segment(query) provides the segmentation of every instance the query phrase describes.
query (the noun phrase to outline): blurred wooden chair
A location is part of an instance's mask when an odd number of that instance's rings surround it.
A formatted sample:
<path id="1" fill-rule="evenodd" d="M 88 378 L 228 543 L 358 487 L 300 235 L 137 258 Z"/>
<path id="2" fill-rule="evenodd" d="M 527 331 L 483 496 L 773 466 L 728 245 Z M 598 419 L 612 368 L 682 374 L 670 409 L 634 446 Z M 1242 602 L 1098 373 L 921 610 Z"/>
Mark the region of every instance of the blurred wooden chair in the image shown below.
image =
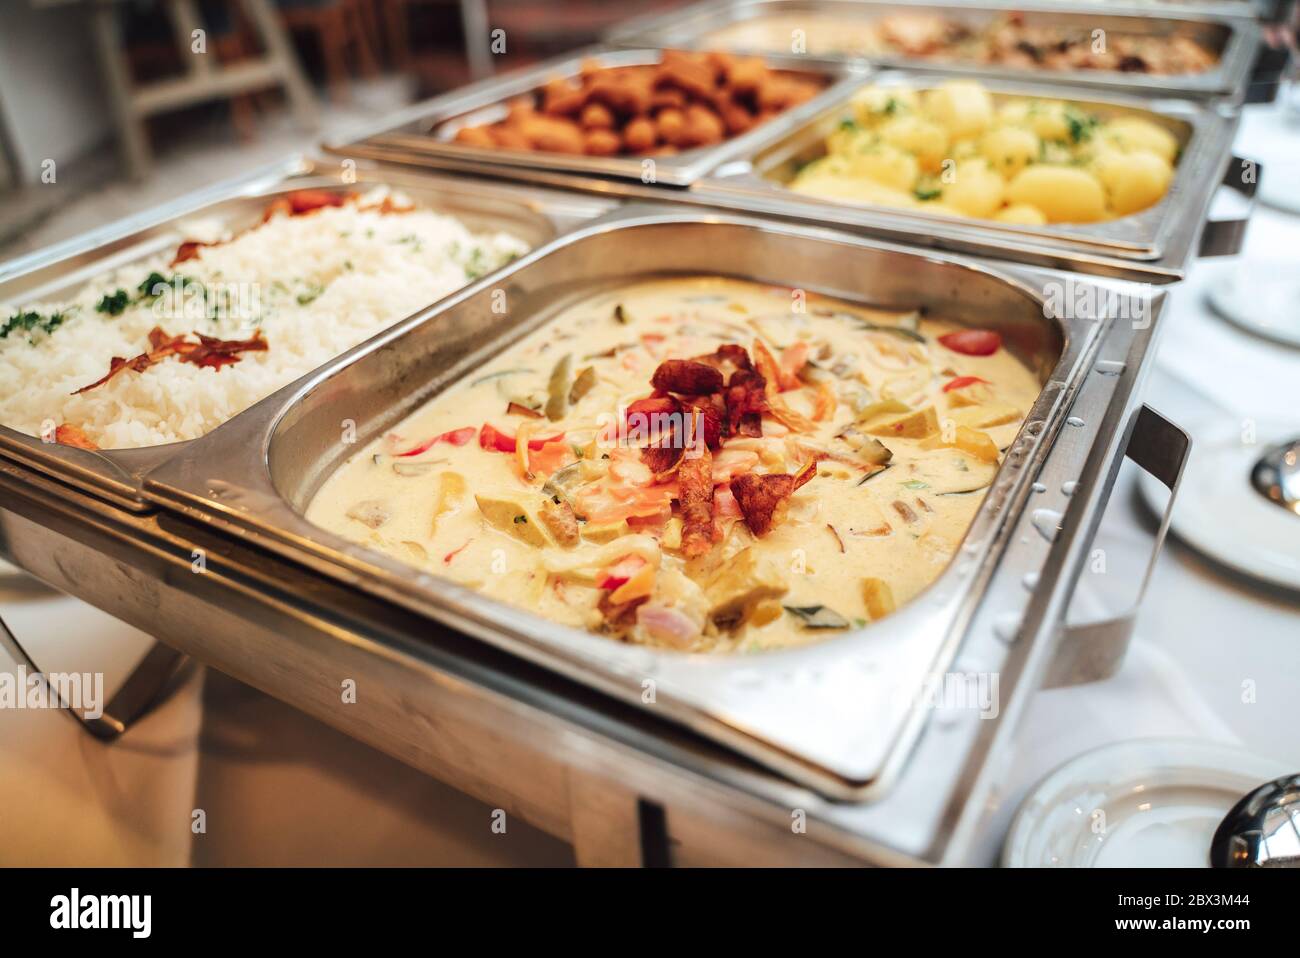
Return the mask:
<path id="1" fill-rule="evenodd" d="M 133 80 L 116 0 L 96 0 L 92 7 L 92 31 L 126 169 L 131 178 L 142 179 L 151 169 L 152 157 L 144 122 L 152 116 L 215 100 L 233 100 L 270 87 L 283 87 L 299 123 L 311 129 L 318 121 L 314 97 L 269 0 L 238 0 L 250 31 L 255 36 L 261 51 L 245 55 L 242 41 L 237 49 L 213 50 L 213 54 L 192 52 L 196 36 L 207 37 L 208 29 L 195 0 L 158 0 L 171 27 L 175 48 L 180 51 L 181 74 L 138 83 Z M 244 104 L 234 104 L 236 128 L 249 123 Z"/>
<path id="2" fill-rule="evenodd" d="M 476 80 L 492 75 L 494 68 L 494 60 L 490 47 L 488 11 L 486 0 L 380 0 L 382 5 L 384 28 L 389 54 L 395 66 L 402 71 L 410 70 L 413 56 L 410 39 L 411 8 L 422 6 L 454 6 L 458 8 L 462 27 L 462 41 L 471 79 Z"/>
<path id="3" fill-rule="evenodd" d="M 322 56 L 331 98 L 343 103 L 349 99 L 349 72 L 347 62 L 350 52 L 362 77 L 375 77 L 379 71 L 375 48 L 378 41 L 378 25 L 372 4 L 362 0 L 276 0 L 282 21 L 289 30 L 299 33 L 313 32 Z"/>

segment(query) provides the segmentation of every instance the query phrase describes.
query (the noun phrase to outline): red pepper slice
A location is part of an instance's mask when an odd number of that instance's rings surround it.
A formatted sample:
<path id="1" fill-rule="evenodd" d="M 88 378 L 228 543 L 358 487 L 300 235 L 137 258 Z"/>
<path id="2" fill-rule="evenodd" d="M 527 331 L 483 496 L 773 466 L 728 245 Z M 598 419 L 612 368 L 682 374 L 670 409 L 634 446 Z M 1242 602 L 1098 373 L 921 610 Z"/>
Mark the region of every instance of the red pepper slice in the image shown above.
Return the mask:
<path id="1" fill-rule="evenodd" d="M 395 457 L 409 457 L 421 454 L 440 442 L 446 442 L 455 446 L 464 446 L 478 431 L 473 427 L 464 427 L 459 429 L 449 431 L 424 441 L 415 447 L 405 452 L 395 454 Z"/>
<path id="2" fill-rule="evenodd" d="M 988 381 L 976 376 L 960 376 L 951 380 L 943 386 L 942 391 L 946 393 L 954 390 L 963 388 L 975 384 L 990 384 Z"/>
<path id="3" fill-rule="evenodd" d="M 484 424 L 479 433 L 480 447 L 486 450 L 512 453 L 516 452 L 516 438 L 500 431 L 488 424 Z M 528 449 L 535 451 L 540 450 L 545 445 L 563 440 L 564 434 L 560 433 L 553 436 L 529 440 Z"/>
<path id="4" fill-rule="evenodd" d="M 1001 336 L 997 331 L 978 329 L 963 329 L 938 337 L 938 341 L 944 346 L 952 351 L 967 355 L 984 356 L 991 355 L 1001 347 Z"/>

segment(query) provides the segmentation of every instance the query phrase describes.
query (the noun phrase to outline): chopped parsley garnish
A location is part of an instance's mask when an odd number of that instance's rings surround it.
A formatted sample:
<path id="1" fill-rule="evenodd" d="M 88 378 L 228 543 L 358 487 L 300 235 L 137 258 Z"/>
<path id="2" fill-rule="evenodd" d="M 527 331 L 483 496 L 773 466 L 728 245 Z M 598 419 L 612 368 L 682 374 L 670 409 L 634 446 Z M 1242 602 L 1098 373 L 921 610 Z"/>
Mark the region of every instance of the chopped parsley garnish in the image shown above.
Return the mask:
<path id="1" fill-rule="evenodd" d="M 1080 113 L 1076 111 L 1067 109 L 1064 116 L 1072 143 L 1077 144 L 1091 138 L 1093 130 L 1098 124 L 1097 118 Z"/>
<path id="2" fill-rule="evenodd" d="M 155 299 L 162 294 L 158 289 L 159 286 L 168 287 L 170 283 L 167 278 L 155 271 L 150 273 L 148 277 L 140 283 L 137 288 L 141 299 Z"/>
<path id="3" fill-rule="evenodd" d="M 104 295 L 95 307 L 97 312 L 118 316 L 122 314 L 130 303 L 130 298 L 126 290 L 120 288 L 110 294 Z"/>
<path id="4" fill-rule="evenodd" d="M 7 320 L 0 328 L 0 339 L 8 338 L 10 334 L 20 332 L 24 333 L 41 332 L 48 334 L 64 322 L 67 317 L 66 313 L 56 312 L 47 316 L 33 311 L 19 312 Z"/>
<path id="5" fill-rule="evenodd" d="M 942 189 L 933 187 L 928 187 L 918 186 L 914 191 L 915 197 L 921 201 L 927 201 L 936 199 L 942 195 Z"/>

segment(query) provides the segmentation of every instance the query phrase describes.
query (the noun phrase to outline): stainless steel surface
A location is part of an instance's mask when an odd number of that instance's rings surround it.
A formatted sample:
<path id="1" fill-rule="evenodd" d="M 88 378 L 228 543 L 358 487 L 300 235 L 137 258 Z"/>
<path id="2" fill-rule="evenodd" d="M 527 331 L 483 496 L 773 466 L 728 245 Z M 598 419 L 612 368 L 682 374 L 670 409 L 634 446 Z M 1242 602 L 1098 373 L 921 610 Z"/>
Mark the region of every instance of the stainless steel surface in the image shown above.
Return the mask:
<path id="1" fill-rule="evenodd" d="M 1005 779 L 1011 732 L 1057 651 L 1060 623 L 1117 471 L 1152 332 L 1160 323 L 1165 295 L 1156 292 L 1148 322 L 1107 321 L 1082 358 L 1083 380 L 1069 395 L 1070 413 L 1087 424 L 1060 430 L 1037 470 L 1036 504 L 1062 512 L 1061 531 L 1050 541 L 1037 532 L 1029 509 L 1015 516 L 945 675 L 997 675 L 997 714 L 983 718 L 973 710 L 922 710 L 909 759 L 892 769 L 892 785 L 857 803 L 832 802 L 680 729 L 661 708 L 632 708 L 478 642 L 334 576 L 277 557 L 241 529 L 203 520 L 207 508 L 136 515 L 47 479 L 32 469 L 0 459 L 0 553 L 54 586 L 76 596 L 414 766 L 570 841 L 586 817 L 576 808 L 575 780 L 598 780 L 664 808 L 676 863 L 967 863 Z M 1042 288 L 1077 278 L 1038 270 L 1008 268 L 1025 286 Z M 341 705 L 342 680 L 356 681 L 357 702 Z M 807 832 L 792 833 L 792 815 L 806 816 Z M 266 471 L 265 449 L 244 457 Z M 1131 295 L 1132 286 L 1101 285 L 1116 295 Z M 208 560 L 196 574 L 195 549 Z"/>
<path id="2" fill-rule="evenodd" d="M 146 494 L 154 501 L 352 585 L 453 626 L 639 706 L 647 679 L 657 688 L 655 710 L 829 794 L 861 797 L 882 790 L 904 760 L 923 717 L 914 693 L 928 675 L 943 672 L 1030 491 L 1030 476 L 1048 458 L 1074 392 L 1089 378 L 1084 358 L 1097 348 L 1100 327 L 1088 314 L 1045 320 L 1042 294 L 992 269 L 841 236 L 762 222 L 647 210 L 628 211 L 570 234 L 424 316 L 414 318 L 201 440 L 185 460 L 172 462 L 149 477 Z M 685 656 L 625 646 L 550 623 L 326 533 L 302 520 L 301 509 L 349 449 L 339 444 L 341 420 L 355 422 L 357 441 L 367 441 L 581 293 L 647 274 L 705 271 L 791 285 L 874 302 L 929 306 L 939 314 L 998 328 L 1046 385 L 955 560 L 930 590 L 886 622 L 812 647 L 755 657 Z M 498 289 L 513 306 L 505 318 L 493 313 L 489 304 Z M 1100 424 L 1068 431 L 1095 439 Z"/>
<path id="3" fill-rule="evenodd" d="M 326 144 L 327 151 L 345 156 L 354 155 L 358 145 L 416 151 L 435 163 L 439 158 L 482 173 L 499 166 L 528 171 L 555 171 L 685 187 L 724 162 L 747 153 L 810 117 L 852 87 L 854 81 L 841 67 L 811 67 L 795 58 L 769 58 L 772 67 L 824 76 L 828 87 L 818 96 L 745 133 L 717 144 L 662 157 L 595 157 L 539 151 L 519 151 L 473 148 L 454 141 L 453 136 L 463 126 L 493 122 L 505 116 L 509 101 L 534 92 L 550 79 L 577 77 L 588 59 L 609 67 L 658 63 L 662 52 L 657 49 L 621 49 L 596 46 L 425 101 L 344 140 Z"/>
<path id="4" fill-rule="evenodd" d="M 0 553 L 53 586 L 85 599 L 179 649 L 476 796 L 578 845 L 584 820 L 574 790 L 606 787 L 619 800 L 663 806 L 675 863 L 969 863 L 1004 782 L 1011 733 L 1058 651 L 1061 622 L 1118 469 L 1152 337 L 1163 316 L 1164 294 L 1156 291 L 1142 323 L 1108 319 L 1090 330 L 1087 309 L 1075 314 L 1078 381 L 1049 380 L 1048 388 L 1081 423 L 1044 437 L 1045 455 L 1034 467 L 1033 505 L 1060 511 L 1060 531 L 1049 540 L 1035 528 L 1032 509 L 1010 510 L 997 564 L 984 563 L 984 581 L 944 676 L 998 676 L 997 713 L 985 716 L 972 709 L 921 708 L 908 758 L 890 769 L 889 787 L 853 795 L 868 801 L 832 802 L 683 729 L 661 694 L 657 708 L 632 707 L 455 631 L 375 592 L 357 575 L 325 574 L 300 561 L 286 561 L 234 517 L 255 502 L 189 500 L 178 509 L 137 515 L 55 482 L 28 466 L 0 459 Z M 1121 299 L 1143 291 L 1129 284 L 1098 283 L 1051 271 L 998 266 L 1022 287 L 1049 291 L 1072 283 Z M 269 465 L 265 448 L 233 448 L 231 464 L 243 487 Z M 258 407 L 270 430 L 279 406 L 298 407 L 287 394 Z M 349 678 L 360 692 L 355 702 L 342 705 L 339 685 Z M 791 833 L 792 816 L 807 817 L 807 832 Z M 891 247 L 837 238 L 854 246 L 885 250 Z M 207 437 L 234 436 L 229 425 Z M 196 549 L 207 559 L 196 573 Z"/>
<path id="5" fill-rule="evenodd" d="M 1147 406 L 1143 406 L 1132 421 L 1125 454 L 1169 489 L 1169 496 L 1153 541 L 1153 548 L 1135 598 L 1130 608 L 1120 615 L 1080 625 L 1067 625 L 1064 629 L 1061 647 L 1045 681 L 1045 687 L 1060 687 L 1107 679 L 1116 673 L 1121 665 L 1132 638 L 1139 610 L 1169 528 L 1178 488 L 1191 448 L 1191 439 L 1184 431 Z"/>
<path id="6" fill-rule="evenodd" d="M 1113 260 L 1144 261 L 1134 269 L 1154 268 L 1159 261 L 1188 254 L 1214 194 L 1209 186 L 1229 179 L 1254 193 L 1254 178 L 1233 177 L 1227 156 L 1235 123 L 1207 107 L 1176 101 L 1154 101 L 1122 96 L 1097 97 L 1080 90 L 1046 90 L 1041 83 L 986 82 L 997 103 L 1011 97 L 1057 96 L 1078 103 L 1090 112 L 1107 118 L 1138 115 L 1164 128 L 1176 137 L 1182 150 L 1168 193 L 1155 205 L 1135 214 L 1104 223 L 1027 226 L 943 216 L 917 211 L 831 201 L 801 195 L 784 187 L 799 164 L 825 154 L 825 140 L 850 108 L 847 100 L 833 105 L 803 127 L 699 183 L 695 191 L 722 204 L 738 194 L 767 211 L 859 229 L 879 227 L 906 231 L 909 236 L 947 236 L 957 240 L 978 238 L 1013 257 L 1035 250 L 1103 256 Z M 930 89 L 950 73 L 895 71 L 872 76 L 870 83 L 887 88 Z"/>
<path id="7" fill-rule="evenodd" d="M 1291 775 L 1265 784 L 1246 795 L 1227 814 L 1215 832 L 1210 849 L 1210 862 L 1213 867 L 1234 868 L 1300 868 L 1300 775 Z"/>
<path id="8" fill-rule="evenodd" d="M 1251 471 L 1251 480 L 1253 488 L 1268 500 L 1291 512 L 1300 515 L 1300 438 L 1269 449 L 1258 461 Z"/>
<path id="9" fill-rule="evenodd" d="M 294 157 L 81 237 L 0 265 L 0 303 L 14 304 L 65 297 L 106 272 L 171 251 L 185 238 L 183 223 L 198 217 L 219 221 L 236 231 L 259 221 L 268 199 L 296 189 L 315 188 L 351 191 L 385 183 L 402 190 L 423 206 L 456 215 L 473 230 L 505 230 L 536 246 L 611 207 L 602 200 L 502 184 L 481 184 L 466 190 L 462 181 L 365 164 L 342 165 L 337 161 Z M 86 489 L 127 508 L 144 509 L 139 493 L 140 477 L 156 465 L 185 452 L 186 443 L 125 450 L 93 452 L 42 441 L 0 424 L 0 456 L 27 463 L 76 487 Z"/>
<path id="10" fill-rule="evenodd" d="M 627 45 L 707 48 L 712 34 L 732 24 L 772 15 L 796 13 L 830 14 L 867 22 L 895 13 L 935 13 L 976 27 L 1010 11 L 1021 12 L 1029 24 L 1051 24 L 1116 34 L 1179 35 L 1196 38 L 1220 54 L 1218 66 L 1201 74 L 1166 76 L 1094 70 L 1028 71 L 1004 66 L 914 59 L 898 54 L 851 56 L 821 55 L 805 56 L 810 65 L 826 67 L 855 64 L 884 68 L 914 67 L 923 63 L 975 77 L 1018 79 L 1164 96 L 1221 98 L 1233 102 L 1242 101 L 1261 35 L 1254 17 L 1235 6 L 1217 5 L 1166 7 L 1157 5 L 1075 2 L 1066 9 L 1059 4 L 1037 0 L 986 0 L 968 3 L 926 4 L 853 0 L 709 0 L 703 3 L 630 22 L 614 29 L 607 39 Z"/>

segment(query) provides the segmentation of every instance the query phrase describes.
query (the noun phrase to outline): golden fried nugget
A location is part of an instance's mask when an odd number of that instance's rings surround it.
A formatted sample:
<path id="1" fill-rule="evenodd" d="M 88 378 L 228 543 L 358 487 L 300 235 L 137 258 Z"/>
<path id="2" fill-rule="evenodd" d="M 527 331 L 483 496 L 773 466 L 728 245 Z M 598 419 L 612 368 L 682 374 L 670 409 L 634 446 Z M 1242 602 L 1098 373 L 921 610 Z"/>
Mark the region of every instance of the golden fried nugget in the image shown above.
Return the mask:
<path id="1" fill-rule="evenodd" d="M 533 148 L 529 139 L 518 127 L 502 123 L 488 128 L 488 132 L 496 147 L 509 150 L 529 150 Z"/>
<path id="2" fill-rule="evenodd" d="M 622 147 L 622 142 L 618 134 L 608 129 L 590 129 L 584 135 L 584 146 L 586 154 L 596 156 L 613 156 L 618 154 Z"/>
<path id="3" fill-rule="evenodd" d="M 670 60 L 666 52 L 664 61 L 659 68 L 654 81 L 655 88 L 676 87 L 689 95 L 704 99 L 709 98 L 717 87 L 712 69 L 703 64 L 678 57 Z"/>
<path id="4" fill-rule="evenodd" d="M 651 110 L 670 108 L 683 109 L 687 104 L 687 97 L 681 90 L 670 88 L 656 90 L 653 94 L 650 105 Z"/>
<path id="5" fill-rule="evenodd" d="M 494 148 L 496 144 L 492 136 L 485 127 L 476 126 L 474 127 L 463 127 L 458 130 L 455 136 L 454 141 L 463 145 L 480 148 Z"/>
<path id="6" fill-rule="evenodd" d="M 754 116 L 742 105 L 733 100 L 729 100 L 720 105 L 720 113 L 728 135 L 735 136 L 742 134 L 754 126 Z"/>
<path id="7" fill-rule="evenodd" d="M 585 145 L 581 129 L 572 121 L 544 115 L 538 115 L 523 122 L 520 130 L 528 139 L 534 148 L 546 151 L 579 154 L 584 152 Z"/>
<path id="8" fill-rule="evenodd" d="M 761 59 L 754 57 L 736 58 L 729 67 L 723 83 L 735 93 L 752 95 L 772 74 Z"/>
<path id="9" fill-rule="evenodd" d="M 576 115 L 587 102 L 587 92 L 578 86 L 571 84 L 566 80 L 552 80 L 543 87 L 542 108 L 543 112 L 555 116 Z"/>
<path id="10" fill-rule="evenodd" d="M 645 117 L 637 117 L 629 122 L 623 130 L 623 144 L 627 152 L 634 154 L 641 154 L 649 151 L 656 145 L 658 137 L 655 122 Z"/>
<path id="11" fill-rule="evenodd" d="M 693 104 L 687 108 L 685 138 L 690 143 L 697 146 L 708 145 L 720 142 L 724 137 L 725 133 L 723 121 L 711 108 L 698 104 Z"/>
<path id="12" fill-rule="evenodd" d="M 675 146 L 684 146 L 687 142 L 685 112 L 675 109 L 667 109 L 660 112 L 656 118 L 657 138 L 664 143 Z"/>
<path id="13" fill-rule="evenodd" d="M 579 118 L 580 125 L 586 130 L 603 129 L 612 129 L 615 124 L 615 118 L 611 110 L 604 104 L 593 102 L 587 104 L 583 109 Z"/>

